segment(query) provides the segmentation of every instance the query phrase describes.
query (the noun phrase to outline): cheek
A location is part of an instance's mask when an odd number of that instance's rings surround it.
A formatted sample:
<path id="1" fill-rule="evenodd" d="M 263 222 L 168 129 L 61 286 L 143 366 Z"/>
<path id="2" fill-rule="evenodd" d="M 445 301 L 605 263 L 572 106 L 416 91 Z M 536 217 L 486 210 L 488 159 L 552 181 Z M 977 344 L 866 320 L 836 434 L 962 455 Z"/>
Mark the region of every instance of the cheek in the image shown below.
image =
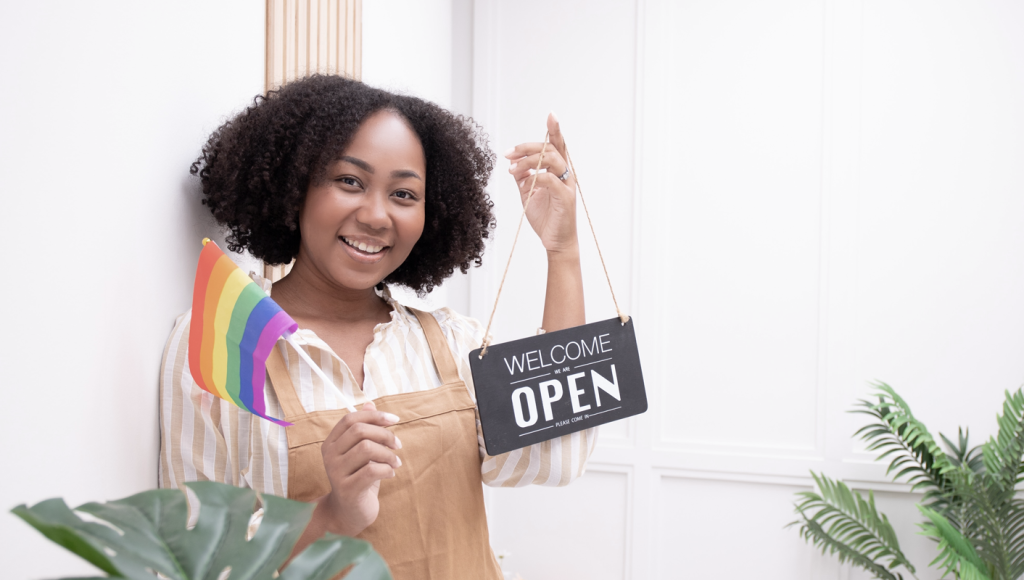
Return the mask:
<path id="1" fill-rule="evenodd" d="M 409 247 L 411 248 L 421 238 L 425 225 L 425 211 L 421 205 L 419 210 L 410 214 L 404 221 L 405 237 L 410 240 Z"/>
<path id="2" fill-rule="evenodd" d="M 302 232 L 312 234 L 318 230 L 318 223 L 323 215 L 323 196 L 314 188 L 309 189 L 300 209 L 299 216 L 299 226 Z"/>
<path id="3" fill-rule="evenodd" d="M 299 214 L 299 224 L 303 237 L 310 240 L 319 239 L 323 240 L 327 239 L 334 240 L 336 233 L 337 225 L 344 216 L 351 212 L 350 208 L 345 207 L 341 200 L 328 189 L 311 188 L 307 194 Z"/>

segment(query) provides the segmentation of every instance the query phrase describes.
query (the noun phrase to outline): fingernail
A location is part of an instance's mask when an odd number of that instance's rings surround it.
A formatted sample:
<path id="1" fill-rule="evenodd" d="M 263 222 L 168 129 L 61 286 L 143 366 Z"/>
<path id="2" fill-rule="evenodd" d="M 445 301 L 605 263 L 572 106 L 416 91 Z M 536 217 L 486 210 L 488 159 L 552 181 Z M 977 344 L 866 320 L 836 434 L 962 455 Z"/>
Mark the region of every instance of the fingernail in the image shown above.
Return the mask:
<path id="1" fill-rule="evenodd" d="M 551 114 L 550 115 L 556 124 L 559 122 L 557 117 L 553 111 L 549 113 Z"/>
<path id="2" fill-rule="evenodd" d="M 384 414 L 383 412 L 384 419 L 390 422 L 395 423 L 399 422 L 399 417 L 391 413 L 389 413 L 385 412 Z"/>
<path id="3" fill-rule="evenodd" d="M 402 461 L 400 457 L 396 456 L 396 460 L 397 460 L 398 467 L 401 467 L 402 463 Z"/>
<path id="4" fill-rule="evenodd" d="M 507 158 L 511 157 L 511 156 L 515 151 L 515 147 L 513 147 L 504 152 L 503 156 Z"/>
<path id="5" fill-rule="evenodd" d="M 510 165 L 510 171 L 514 171 L 518 164 L 518 162 L 515 162 Z"/>
<path id="6" fill-rule="evenodd" d="M 520 188 L 524 186 L 526 180 L 524 179 L 519 182 L 518 185 Z"/>
<path id="7" fill-rule="evenodd" d="M 402 443 L 398 437 L 396 435 L 395 440 L 396 449 L 401 449 L 402 447 Z"/>

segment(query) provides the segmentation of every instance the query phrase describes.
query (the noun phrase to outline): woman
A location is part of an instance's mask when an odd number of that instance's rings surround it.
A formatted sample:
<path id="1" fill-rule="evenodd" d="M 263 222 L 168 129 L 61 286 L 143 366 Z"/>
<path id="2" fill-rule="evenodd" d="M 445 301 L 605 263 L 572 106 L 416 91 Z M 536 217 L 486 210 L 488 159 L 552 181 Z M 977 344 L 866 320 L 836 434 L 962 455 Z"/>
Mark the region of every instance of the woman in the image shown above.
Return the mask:
<path id="1" fill-rule="evenodd" d="M 365 538 L 383 555 L 396 578 L 501 578 L 489 545 L 480 482 L 495 486 L 564 485 L 581 475 L 597 436 L 593 429 L 495 457 L 486 456 L 476 415 L 467 354 L 484 339 L 481 324 L 443 308 L 428 314 L 402 306 L 389 295 L 386 284 L 399 284 L 426 293 L 454 272 L 478 263 L 494 221 L 484 188 L 495 162 L 478 127 L 420 99 L 392 94 L 340 77 L 314 76 L 290 84 L 262 99 L 215 131 L 191 171 L 200 177 L 206 205 L 229 231 L 229 246 L 273 264 L 295 262 L 289 275 L 265 289 L 300 326 L 296 339 L 333 379 L 335 388 L 319 380 L 283 339 L 268 360 L 267 413 L 296 423 L 284 429 L 208 394 L 194 383 L 187 368 L 188 314 L 180 317 L 167 346 L 161 379 L 161 486 L 176 487 L 189 480 L 216 480 L 315 503 L 313 517 L 295 550 L 300 550 L 326 532 Z M 538 162 L 541 168 L 527 216 L 547 251 L 548 271 L 543 327 L 547 332 L 585 323 L 575 212 L 575 183 L 567 168 L 557 120 L 548 118 L 551 141 L 541 160 L 541 143 L 525 143 L 506 152 L 524 203 Z M 344 410 L 346 398 L 360 406 L 355 413 Z"/>

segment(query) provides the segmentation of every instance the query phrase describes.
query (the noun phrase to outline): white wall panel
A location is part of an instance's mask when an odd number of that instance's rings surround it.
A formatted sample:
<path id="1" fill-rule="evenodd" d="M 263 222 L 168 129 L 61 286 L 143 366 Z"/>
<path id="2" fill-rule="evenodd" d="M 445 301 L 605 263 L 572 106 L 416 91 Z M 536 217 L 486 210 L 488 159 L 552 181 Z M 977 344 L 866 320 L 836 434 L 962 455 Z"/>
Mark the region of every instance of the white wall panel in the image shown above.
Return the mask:
<path id="1" fill-rule="evenodd" d="M 557 580 L 576 578 L 591 580 L 618 579 L 624 577 L 629 546 L 628 527 L 629 486 L 630 476 L 624 472 L 611 472 L 592 467 L 584 477 L 567 488 L 545 488 L 533 486 L 527 488 L 494 490 L 493 499 L 496 506 L 489 514 L 492 531 L 491 543 L 498 553 L 509 552 L 503 569 L 531 580 Z"/>
<path id="2" fill-rule="evenodd" d="M 956 424 L 970 424 L 976 444 L 992 431 L 1003 392 L 1024 382 L 1024 243 L 1024 173 L 1018 160 L 1024 157 L 1024 42 L 1024 7 L 1015 2 L 945 2 L 849 0 L 707 1 L 640 0 L 585 11 L 569 2 L 551 2 L 542 10 L 512 10 L 505 3 L 477 0 L 475 7 L 474 111 L 503 149 L 548 109 L 557 109 L 570 136 L 597 127 L 632 140 L 630 200 L 600 198 L 593 206 L 613 208 L 619 227 L 629 213 L 629 252 L 609 259 L 616 280 L 626 273 L 651 405 L 649 414 L 603 430 L 594 460 L 629 472 L 633 482 L 627 515 L 630 545 L 625 578 L 861 578 L 808 548 L 785 523 L 792 519 L 792 491 L 810 488 L 809 469 L 877 490 L 878 505 L 889 513 L 909 555 L 924 568 L 933 556 L 933 545 L 916 534 L 916 496 L 894 483 L 851 436 L 866 418 L 846 412 L 869 391 L 868 380 L 885 380 L 897 388 L 934 432 L 955 433 Z M 496 329 L 500 340 L 531 333 L 541 304 L 542 253 L 527 241 L 513 263 Z M 499 266 L 474 279 L 470 301 L 476 316 L 487 316 L 513 231 L 504 216 L 518 217 L 518 199 L 501 178 L 493 185 L 502 225 L 488 259 Z M 539 74 L 547 53 L 611 64 L 584 77 Z M 623 140 L 591 134 L 577 160 L 596 160 L 612 185 L 622 160 L 587 148 L 593 143 Z M 563 97 L 588 115 L 580 128 L 567 121 Z M 619 126 L 619 111 L 633 107 L 634 126 Z M 492 495 L 499 512 L 518 491 Z M 540 78 L 559 90 L 527 92 Z M 587 281 L 588 300 L 602 290 L 599 279 Z M 618 83 L 596 92 L 594 81 L 611 77 Z M 495 521 L 496 538 L 514 522 Z M 936 571 L 919 569 L 919 578 L 937 578 Z"/>
<path id="3" fill-rule="evenodd" d="M 91 2 L 4 2 L 0 19 L 0 72 L 6 89 L 0 96 L 0 243 L 8 252 L 8 276 L 0 291 L 9 330 L 0 339 L 5 415 L 0 424 L 0 463 L 5 477 L 0 492 L 0 560 L 5 578 L 17 579 L 96 574 L 96 569 L 51 542 L 7 511 L 13 506 L 61 496 L 71 505 L 122 497 L 156 486 L 158 445 L 157 378 L 163 348 L 175 318 L 188 309 L 200 239 L 217 231 L 187 170 L 211 132 L 264 89 L 264 2 L 147 2 L 101 1 Z"/>
<path id="4" fill-rule="evenodd" d="M 839 566 L 800 542 L 794 529 L 784 529 L 785 525 L 793 520 L 792 495 L 803 488 L 790 486 L 688 479 L 662 475 L 658 489 L 657 542 L 657 578 L 668 580 L 691 578 L 714 578 L 771 580 L 836 577 Z"/>
<path id="5" fill-rule="evenodd" d="M 995 431 L 994 417 L 1006 391 L 1024 383 L 1024 228 L 1024 172 L 1020 163 L 1024 156 L 1024 109 L 1024 42 L 1019 30 L 1024 21 L 1024 5 L 1012 2 L 952 3 L 866 3 L 864 22 L 863 149 L 859 231 L 859 307 L 857 376 L 887 381 L 910 401 L 917 414 L 935 430 L 955 435 L 957 425 L 969 425 L 978 442 Z"/>
<path id="6" fill-rule="evenodd" d="M 663 288 L 675 307 L 667 309 L 660 338 L 672 347 L 658 377 L 665 390 L 660 410 L 662 441 L 700 446 L 715 445 L 804 449 L 815 449 L 818 345 L 821 177 L 823 21 L 822 3 L 817 0 L 796 0 L 768 3 L 741 1 L 673 3 L 667 13 L 673 32 L 667 55 L 660 59 L 671 99 L 659 130 L 670 164 L 650 169 L 664 173 L 661 189 L 644 191 L 644 203 L 659 207 L 660 221 L 652 226 L 670 233 L 665 244 L 650 248 L 667 270 Z M 742 415 L 744 421 L 722 421 L 725 407 Z"/>

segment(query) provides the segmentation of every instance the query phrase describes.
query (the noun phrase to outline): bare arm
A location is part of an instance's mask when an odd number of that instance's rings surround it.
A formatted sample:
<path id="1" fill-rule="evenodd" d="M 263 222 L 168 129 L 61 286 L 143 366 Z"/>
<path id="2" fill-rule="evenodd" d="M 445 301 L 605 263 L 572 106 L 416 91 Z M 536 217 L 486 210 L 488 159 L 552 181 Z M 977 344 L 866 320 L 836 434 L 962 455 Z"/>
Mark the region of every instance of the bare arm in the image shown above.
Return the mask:
<path id="1" fill-rule="evenodd" d="M 556 253 L 548 252 L 548 266 L 543 323 L 543 328 L 547 331 L 560 330 L 585 324 L 583 286 L 578 243 L 574 251 Z"/>

